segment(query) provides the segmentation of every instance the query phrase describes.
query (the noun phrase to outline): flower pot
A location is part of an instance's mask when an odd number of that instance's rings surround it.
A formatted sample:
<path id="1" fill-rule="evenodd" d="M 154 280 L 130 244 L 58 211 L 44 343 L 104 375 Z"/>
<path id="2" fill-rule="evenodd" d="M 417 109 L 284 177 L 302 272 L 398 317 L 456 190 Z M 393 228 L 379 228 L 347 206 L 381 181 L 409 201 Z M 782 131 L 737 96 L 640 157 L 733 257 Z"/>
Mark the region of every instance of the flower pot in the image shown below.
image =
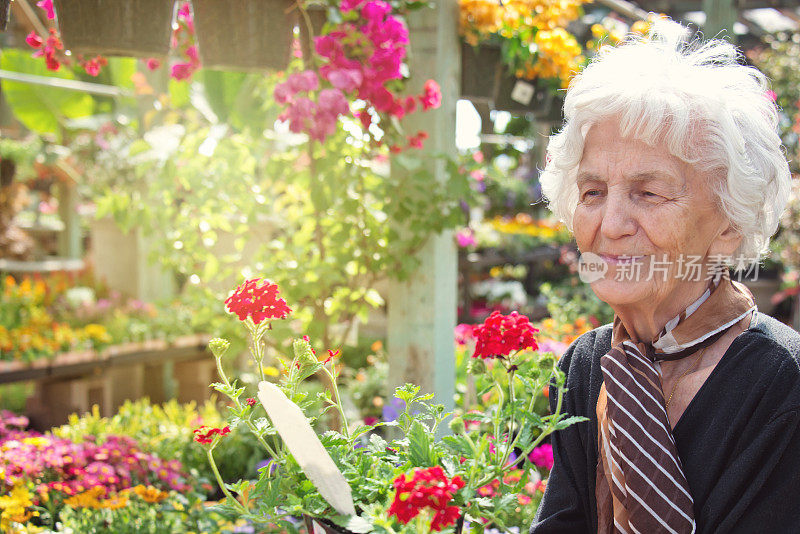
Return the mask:
<path id="1" fill-rule="evenodd" d="M 287 67 L 291 56 L 293 33 L 297 15 L 294 0 L 193 0 L 194 19 L 201 60 L 204 68 L 221 69 L 254 70 L 272 69 L 281 70 Z"/>
<path id="2" fill-rule="evenodd" d="M 319 518 L 313 518 L 305 514 L 303 517 L 306 528 L 309 534 L 355 534 L 350 531 L 339 526 L 325 519 Z"/>
<path id="3" fill-rule="evenodd" d="M 476 47 L 461 42 L 461 97 L 476 102 L 489 102 L 494 98 L 495 90 L 501 68 L 501 52 L 500 47 L 486 44 Z"/>
<path id="4" fill-rule="evenodd" d="M 305 526 L 309 534 L 354 534 L 354 533 L 335 524 L 325 519 L 311 517 L 307 515 L 303 516 Z M 455 533 L 459 534 L 463 531 L 464 519 L 464 515 L 461 513 L 455 526 Z"/>
<path id="5" fill-rule="evenodd" d="M 166 58 L 169 51 L 174 0 L 127 0 L 123 2 L 108 0 L 53 0 L 61 36 L 65 47 L 73 52 L 88 55 L 100 54 L 125 56 Z"/>

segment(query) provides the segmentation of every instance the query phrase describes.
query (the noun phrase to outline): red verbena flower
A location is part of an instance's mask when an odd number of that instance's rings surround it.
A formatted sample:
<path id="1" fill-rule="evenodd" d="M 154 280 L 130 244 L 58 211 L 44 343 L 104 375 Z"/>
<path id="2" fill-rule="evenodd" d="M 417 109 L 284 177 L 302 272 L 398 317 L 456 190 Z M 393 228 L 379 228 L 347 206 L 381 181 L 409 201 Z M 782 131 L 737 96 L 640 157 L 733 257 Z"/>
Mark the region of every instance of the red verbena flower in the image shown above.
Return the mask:
<path id="1" fill-rule="evenodd" d="M 246 400 L 246 404 L 251 407 L 255 405 L 257 402 L 255 398 L 247 398 Z"/>
<path id="2" fill-rule="evenodd" d="M 448 479 L 441 467 L 435 466 L 430 468 L 416 469 L 409 480 L 404 473 L 394 480 L 395 496 L 388 513 L 395 516 L 402 524 L 406 524 L 427 508 L 435 512 L 431 525 L 431 530 L 437 532 L 456 522 L 461 511 L 457 506 L 449 504 L 456 492 L 464 487 L 464 483 L 459 476 Z"/>
<path id="3" fill-rule="evenodd" d="M 195 435 L 194 440 L 202 444 L 209 444 L 213 442 L 215 434 L 221 437 L 231 432 L 230 426 L 226 426 L 220 429 L 211 427 L 203 426 L 193 431 Z"/>
<path id="4" fill-rule="evenodd" d="M 494 311 L 483 324 L 475 327 L 473 333 L 476 339 L 476 347 L 472 357 L 480 357 L 484 359 L 489 359 L 507 356 L 513 352 L 527 348 L 538 350 L 538 345 L 533 335 L 538 331 L 529 321 L 526 316 L 513 312 L 505 317 L 498 311 Z"/>
<path id="5" fill-rule="evenodd" d="M 283 319 L 292 311 L 287 305 L 284 299 L 278 297 L 279 289 L 277 285 L 266 280 L 255 278 L 249 280 L 238 286 L 234 292 L 225 302 L 227 310 L 235 314 L 243 321 L 249 316 L 255 324 L 259 324 L 266 319 Z"/>

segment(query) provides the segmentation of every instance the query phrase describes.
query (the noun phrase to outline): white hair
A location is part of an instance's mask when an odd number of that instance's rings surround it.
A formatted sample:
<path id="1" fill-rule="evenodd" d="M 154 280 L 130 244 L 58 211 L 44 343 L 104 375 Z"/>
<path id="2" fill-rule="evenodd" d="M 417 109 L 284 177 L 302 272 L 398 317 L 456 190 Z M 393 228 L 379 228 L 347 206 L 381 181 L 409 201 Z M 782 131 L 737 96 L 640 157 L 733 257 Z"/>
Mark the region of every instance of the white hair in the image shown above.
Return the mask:
<path id="1" fill-rule="evenodd" d="M 703 172 L 726 177 L 710 184 L 722 211 L 744 239 L 734 256 L 756 259 L 768 250 L 770 236 L 775 232 L 790 191 L 791 176 L 778 131 L 778 109 L 768 94 L 767 78 L 755 68 L 740 64 L 741 56 L 734 45 L 724 40 L 689 40 L 688 28 L 668 20 L 658 20 L 653 25 L 648 36 L 630 35 L 618 47 L 605 46 L 584 70 L 574 78 L 567 91 L 564 105 L 565 123 L 561 131 L 550 137 L 545 168 L 540 177 L 543 192 L 552 211 L 572 230 L 572 218 L 578 202 L 577 174 L 587 133 L 592 126 L 607 119 L 617 119 L 621 136 L 638 139 L 652 146 L 662 142 L 670 153 Z"/>

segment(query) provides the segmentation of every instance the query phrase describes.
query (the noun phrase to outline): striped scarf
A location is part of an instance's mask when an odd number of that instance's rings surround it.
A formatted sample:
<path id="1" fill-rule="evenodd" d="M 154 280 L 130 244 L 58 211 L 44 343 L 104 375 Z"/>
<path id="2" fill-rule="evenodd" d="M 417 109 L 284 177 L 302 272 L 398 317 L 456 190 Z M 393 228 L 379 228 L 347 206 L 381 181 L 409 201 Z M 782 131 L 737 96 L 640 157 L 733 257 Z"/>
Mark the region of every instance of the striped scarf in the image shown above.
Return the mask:
<path id="1" fill-rule="evenodd" d="M 693 502 L 676 447 L 667 415 L 658 361 L 679 359 L 710 345 L 718 339 L 731 327 L 756 310 L 752 295 L 743 285 L 730 280 L 727 273 L 712 282 L 701 297 L 668 323 L 650 345 L 633 340 L 619 319 L 615 318 L 612 335 L 612 349 L 600 359 L 604 380 L 596 407 L 598 422 L 598 456 L 596 488 L 599 533 L 647 534 L 666 532 L 679 534 L 696 532 Z"/>

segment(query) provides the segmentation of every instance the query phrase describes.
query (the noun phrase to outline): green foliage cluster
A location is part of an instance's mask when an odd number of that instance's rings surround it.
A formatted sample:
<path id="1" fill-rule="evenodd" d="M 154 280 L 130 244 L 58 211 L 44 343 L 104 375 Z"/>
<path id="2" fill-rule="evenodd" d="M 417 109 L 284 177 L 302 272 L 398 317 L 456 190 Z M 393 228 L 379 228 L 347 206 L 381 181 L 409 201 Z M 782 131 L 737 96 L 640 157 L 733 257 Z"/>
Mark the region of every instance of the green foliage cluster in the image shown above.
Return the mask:
<path id="1" fill-rule="evenodd" d="M 466 486 L 455 495 L 454 504 L 460 507 L 465 518 L 481 531 L 487 523 L 504 529 L 519 520 L 514 503 L 536 470 L 525 467 L 504 492 L 482 497 L 478 490 L 516 469 L 512 453 L 523 459 L 551 433 L 584 419 L 561 414 L 565 378 L 551 353 L 518 352 L 487 364 L 475 359 L 469 371 L 482 376 L 480 396 L 492 392 L 493 402 L 467 417 L 479 428 L 465 426 L 466 415 L 455 417 L 448 423 L 453 434 L 438 438 L 446 429 L 442 427 L 450 416 L 442 405 L 434 403 L 432 394 L 421 394 L 418 386 L 407 384 L 395 390 L 395 395 L 404 405 L 398 419 L 369 425 L 348 425 L 336 384 L 338 368 L 317 358 L 307 340 L 295 340 L 293 344 L 294 357 L 278 385 L 288 399 L 298 405 L 312 425 L 327 410 L 337 411 L 341 418 L 341 431 L 327 431 L 319 438 L 350 486 L 358 515 L 346 518 L 337 514 L 307 478 L 268 418 L 262 417 L 258 407 L 241 401 L 245 389 L 226 377 L 221 364 L 225 348 L 224 340 L 211 340 L 222 382 L 212 385 L 234 403 L 227 423 L 232 427 L 247 426 L 273 458 L 268 468 L 261 469 L 257 483 L 246 480 L 232 482 L 216 477 L 227 497 L 223 509 L 250 521 L 276 524 L 290 532 L 298 532 L 290 518 L 306 515 L 328 519 L 354 532 L 402 533 L 420 532 L 415 524 L 403 525 L 387 513 L 394 496 L 393 482 L 397 477 L 416 468 L 442 466 L 448 477 L 461 476 Z M 320 395 L 326 404 L 319 415 L 309 413 L 314 401 L 299 387 L 308 377 L 325 374 L 334 386 Z M 556 409 L 553 414 L 539 415 L 537 400 L 545 386 L 555 386 Z M 245 321 L 253 338 L 253 358 L 258 367 L 261 360 L 261 340 L 269 329 L 269 324 L 254 325 Z M 210 462 L 214 466 L 216 449 L 229 438 L 217 435 L 205 448 Z M 396 437 L 387 439 L 373 431 L 383 427 L 394 427 Z"/>
<path id="2" fill-rule="evenodd" d="M 124 228 L 138 227 L 153 239 L 152 258 L 198 287 L 220 288 L 228 287 L 242 276 L 263 275 L 279 284 L 288 299 L 311 311 L 299 317 L 309 334 L 326 346 L 340 346 L 348 332 L 333 333 L 332 324 L 351 324 L 356 317 L 365 319 L 368 308 L 384 304 L 374 288 L 380 277 L 408 278 L 417 266 L 414 254 L 429 236 L 464 222 L 459 201 L 473 197 L 466 177 L 458 173 L 455 164 L 435 156 L 401 155 L 394 158 L 394 173 L 379 163 L 382 150 L 363 143 L 356 122 L 346 123 L 322 145 L 264 127 L 278 110 L 264 103 L 261 129 L 235 127 L 196 116 L 183 121 L 193 110 L 177 111 L 168 120 L 177 124 L 157 126 L 141 136 L 129 130 L 110 139 L 110 151 L 84 145 L 79 150 L 84 160 L 96 162 L 88 173 L 99 216 L 111 216 Z M 214 98 L 225 101 L 230 92 L 267 95 L 272 81 L 222 77 L 226 89 Z M 444 164 L 451 172 L 448 181 L 436 185 L 430 167 Z"/>
<path id="3" fill-rule="evenodd" d="M 117 534 L 188 534 L 200 532 L 215 533 L 237 532 L 237 526 L 226 519 L 223 515 L 209 510 L 204 501 L 197 494 L 185 495 L 173 492 L 167 499 L 159 503 L 150 503 L 132 493 L 125 505 L 115 509 L 65 506 L 61 511 L 54 530 L 34 530 L 42 534 L 63 533 L 99 534 L 110 532 Z"/>

